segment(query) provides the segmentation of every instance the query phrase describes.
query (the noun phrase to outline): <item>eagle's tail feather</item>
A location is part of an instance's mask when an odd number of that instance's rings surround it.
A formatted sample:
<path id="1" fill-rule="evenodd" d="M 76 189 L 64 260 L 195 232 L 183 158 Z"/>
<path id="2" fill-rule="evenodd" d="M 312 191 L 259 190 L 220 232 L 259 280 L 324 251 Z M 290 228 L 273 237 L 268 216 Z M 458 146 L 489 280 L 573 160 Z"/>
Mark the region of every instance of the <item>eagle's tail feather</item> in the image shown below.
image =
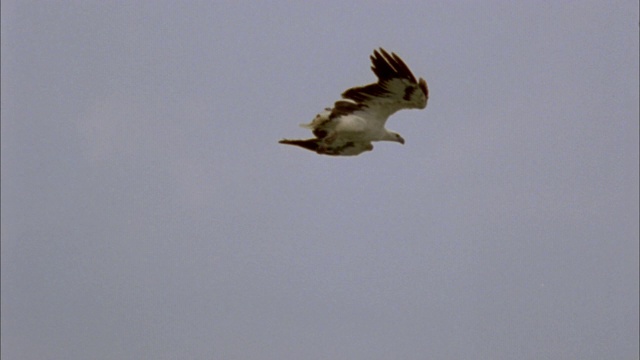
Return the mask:
<path id="1" fill-rule="evenodd" d="M 318 142 L 318 139 L 313 138 L 315 139 L 299 140 L 294 140 L 284 139 L 279 141 L 279 143 L 283 144 L 299 146 L 306 149 L 316 152 L 317 152 L 320 145 Z"/>

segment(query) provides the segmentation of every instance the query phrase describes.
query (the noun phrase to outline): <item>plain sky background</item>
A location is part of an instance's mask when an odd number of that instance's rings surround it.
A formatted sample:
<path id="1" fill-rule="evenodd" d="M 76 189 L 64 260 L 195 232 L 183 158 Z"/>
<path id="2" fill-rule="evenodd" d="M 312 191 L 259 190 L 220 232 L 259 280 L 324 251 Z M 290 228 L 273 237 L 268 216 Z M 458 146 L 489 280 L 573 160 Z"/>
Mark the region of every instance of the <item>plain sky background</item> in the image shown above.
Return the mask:
<path id="1" fill-rule="evenodd" d="M 158 1 L 1 1 L 2 152 L 1 359 L 638 359 L 639 315 L 639 18 L 637 1 L 324 1 L 320 2 Z M 390 118 L 387 127 L 402 134 L 407 144 L 377 143 L 374 151 L 353 158 L 332 158 L 277 143 L 281 138 L 308 138 L 310 131 L 297 127 L 337 100 L 343 90 L 375 81 L 368 57 L 377 46 L 399 54 L 416 75 L 427 79 L 431 97 L 426 110 L 403 111 Z"/>

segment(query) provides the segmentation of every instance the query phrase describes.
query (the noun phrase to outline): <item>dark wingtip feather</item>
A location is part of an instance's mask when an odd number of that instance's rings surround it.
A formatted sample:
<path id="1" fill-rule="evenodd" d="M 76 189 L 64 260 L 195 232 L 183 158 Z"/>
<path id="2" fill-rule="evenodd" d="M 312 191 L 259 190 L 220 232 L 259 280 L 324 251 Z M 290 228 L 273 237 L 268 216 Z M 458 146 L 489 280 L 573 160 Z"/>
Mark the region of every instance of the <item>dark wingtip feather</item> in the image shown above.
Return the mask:
<path id="1" fill-rule="evenodd" d="M 381 47 L 377 50 L 374 50 L 374 53 L 370 57 L 372 64 L 371 68 L 381 82 L 387 80 L 394 78 L 405 78 L 415 83 L 416 79 L 408 67 L 398 55 L 394 53 L 389 54 L 389 53 Z"/>

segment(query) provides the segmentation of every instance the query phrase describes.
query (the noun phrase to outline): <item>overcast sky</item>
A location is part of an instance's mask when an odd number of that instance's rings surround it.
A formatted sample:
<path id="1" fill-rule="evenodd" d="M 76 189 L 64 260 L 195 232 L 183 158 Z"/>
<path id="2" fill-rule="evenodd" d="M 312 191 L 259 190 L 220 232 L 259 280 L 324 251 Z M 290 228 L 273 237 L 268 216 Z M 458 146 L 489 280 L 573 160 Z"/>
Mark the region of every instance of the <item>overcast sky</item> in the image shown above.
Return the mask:
<path id="1" fill-rule="evenodd" d="M 391 1 L 253 2 L 225 1 L 2 1 L 1 146 L 2 151 L 1 354 L 3 359 L 638 359 L 639 315 L 639 20 L 637 0 L 617 1 Z M 350 158 L 335 158 L 276 143 L 282 138 L 305 138 L 312 134 L 297 124 L 308 122 L 347 88 L 375 81 L 368 56 L 379 46 L 400 55 L 416 75 L 428 80 L 431 101 L 425 110 L 401 111 L 388 120 L 386 127 L 403 135 L 407 144 L 376 143 L 374 151 Z"/>

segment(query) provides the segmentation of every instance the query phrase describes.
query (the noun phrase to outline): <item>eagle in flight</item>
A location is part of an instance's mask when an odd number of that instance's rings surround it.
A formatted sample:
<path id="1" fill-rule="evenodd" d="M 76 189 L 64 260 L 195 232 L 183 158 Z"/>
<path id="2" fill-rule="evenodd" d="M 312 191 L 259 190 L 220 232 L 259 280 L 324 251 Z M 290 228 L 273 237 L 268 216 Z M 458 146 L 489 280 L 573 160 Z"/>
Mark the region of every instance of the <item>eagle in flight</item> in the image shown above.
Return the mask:
<path id="1" fill-rule="evenodd" d="M 283 139 L 278 143 L 299 146 L 323 155 L 340 156 L 354 156 L 373 149 L 372 141 L 392 141 L 404 144 L 404 139 L 399 134 L 386 129 L 385 124 L 389 116 L 402 109 L 423 109 L 427 106 L 428 96 L 428 89 L 426 81 L 422 78 L 416 79 L 408 67 L 399 56 L 394 53 L 389 54 L 381 48 L 370 56 L 372 63 L 371 69 L 378 78 L 378 82 L 363 86 L 351 88 L 342 93 L 342 99 L 337 101 L 332 108 L 327 108 L 315 117 L 312 122 L 300 125 L 313 131 L 314 138 L 303 140 L 295 140 Z"/>

